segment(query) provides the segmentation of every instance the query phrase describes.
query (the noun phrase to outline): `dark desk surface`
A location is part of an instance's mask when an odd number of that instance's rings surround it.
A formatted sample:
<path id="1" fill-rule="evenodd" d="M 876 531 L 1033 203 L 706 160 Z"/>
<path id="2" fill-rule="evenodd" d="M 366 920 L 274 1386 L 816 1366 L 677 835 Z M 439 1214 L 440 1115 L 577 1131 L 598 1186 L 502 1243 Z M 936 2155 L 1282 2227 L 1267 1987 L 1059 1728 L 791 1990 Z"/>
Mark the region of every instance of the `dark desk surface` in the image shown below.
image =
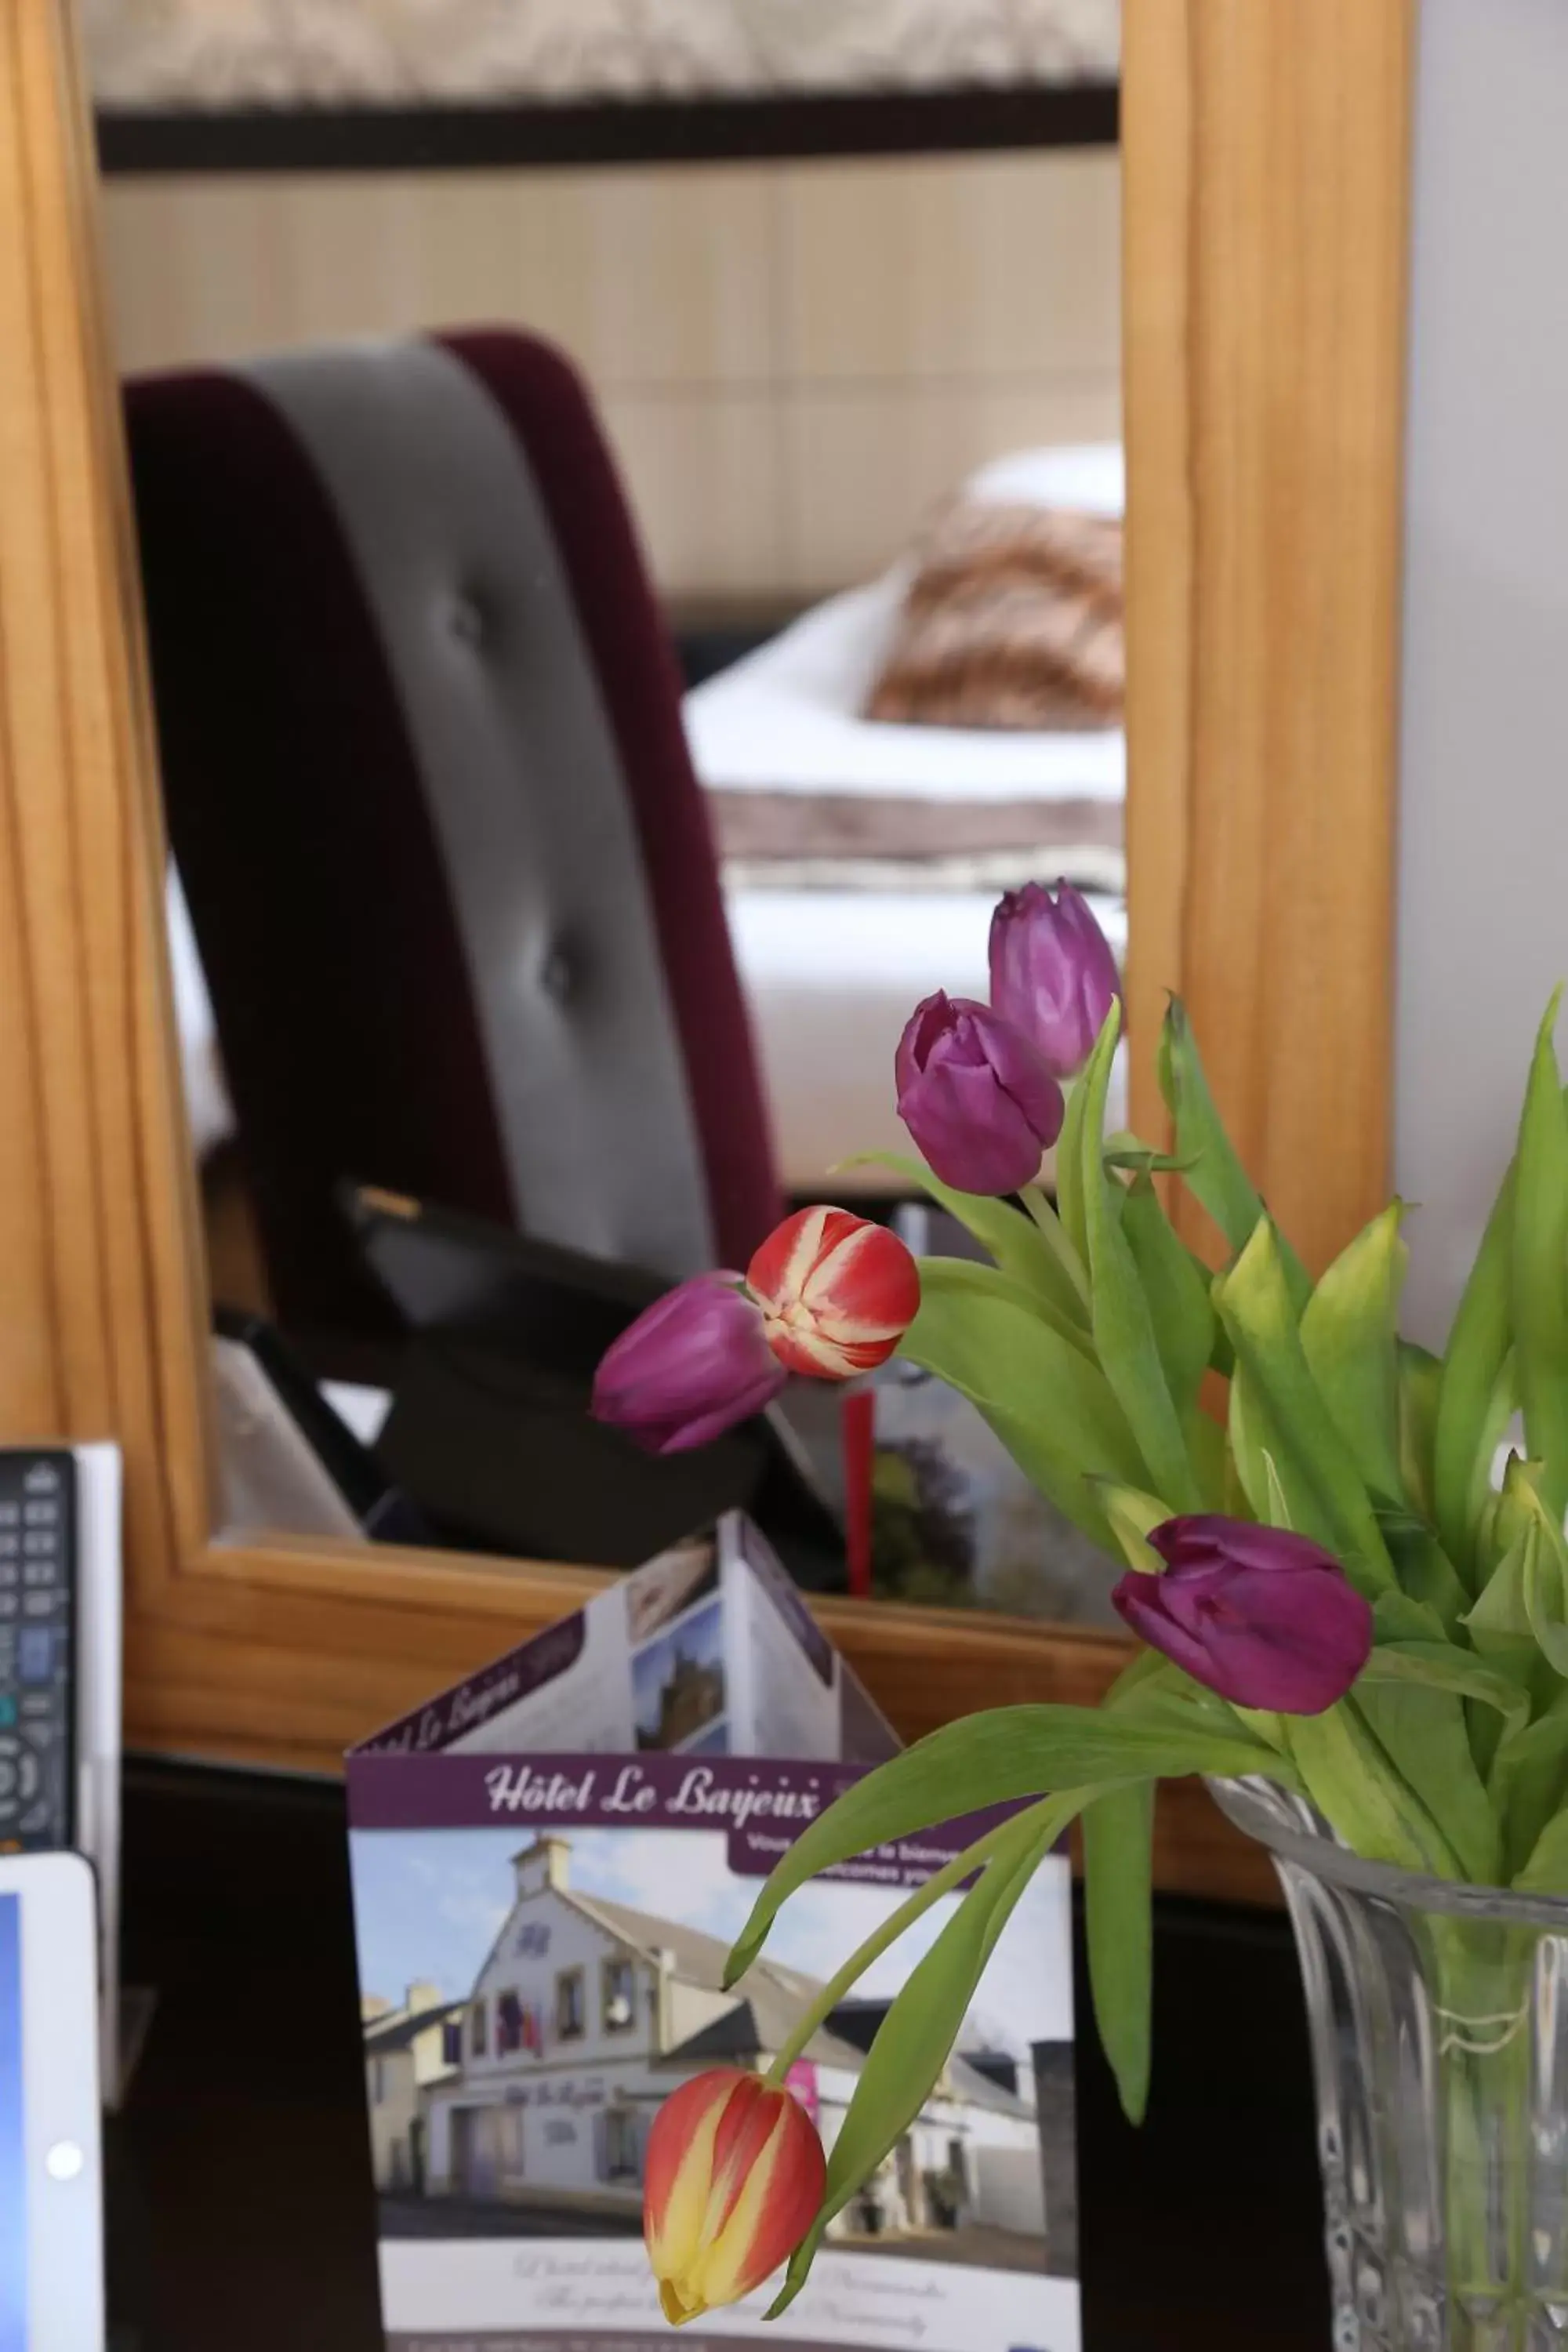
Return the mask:
<path id="1" fill-rule="evenodd" d="M 126 1980 L 158 1988 L 159 2005 L 127 2109 L 111 2128 L 110 2152 L 110 2299 L 128 2352 L 379 2352 L 374 2240 L 342 1790 L 326 1784 L 132 1761 L 125 1790 Z M 1293 1957 L 1284 1919 L 1164 1905 L 1158 1922 L 1154 2090 L 1148 2126 L 1134 2134 L 1122 2122 L 1090 2032 L 1080 1969 L 1079 2121 L 1086 2352 L 1321 2352 L 1328 2340 L 1306 2046 Z"/>

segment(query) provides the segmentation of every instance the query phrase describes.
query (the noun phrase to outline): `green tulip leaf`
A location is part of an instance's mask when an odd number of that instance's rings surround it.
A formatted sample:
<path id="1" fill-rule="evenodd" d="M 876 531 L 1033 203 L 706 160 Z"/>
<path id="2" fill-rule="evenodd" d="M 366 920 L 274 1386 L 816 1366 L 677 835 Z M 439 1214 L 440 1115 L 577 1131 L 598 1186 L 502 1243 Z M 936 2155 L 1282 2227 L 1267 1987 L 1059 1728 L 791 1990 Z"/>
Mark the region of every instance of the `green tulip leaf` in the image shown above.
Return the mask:
<path id="1" fill-rule="evenodd" d="M 1212 1359 L 1217 1321 L 1210 1297 L 1211 1285 L 1173 1228 L 1148 1173 L 1138 1173 L 1127 1189 L 1121 1226 L 1145 1298 L 1166 1386 L 1182 1421 L 1196 1407 L 1201 1382 Z"/>
<path id="2" fill-rule="evenodd" d="M 1430 1523 L 1436 1511 L 1434 1475 L 1436 1419 L 1443 1367 L 1441 1360 L 1414 1342 L 1402 1339 L 1397 1342 L 1398 1448 L 1404 1491 L 1415 1509 Z"/>
<path id="3" fill-rule="evenodd" d="M 1528 1861 L 1511 1883 L 1517 1892 L 1552 1895 L 1568 1893 L 1568 1812 L 1560 1812 L 1544 1825 Z"/>
<path id="4" fill-rule="evenodd" d="M 1055 1158 L 1057 1207 L 1065 1234 L 1087 1271 L 1089 1262 L 1088 1212 L 1084 1176 L 1084 1138 L 1088 1114 L 1088 1069 L 1068 1087 L 1063 1128 L 1058 1140 Z M 1097 1148 L 1094 1170 L 1097 1184 L 1102 1180 Z"/>
<path id="5" fill-rule="evenodd" d="M 1467 1874 L 1458 1853 L 1416 1793 L 1406 1784 L 1361 1713 L 1358 1694 L 1314 1717 L 1292 1717 L 1288 1721 L 1289 1752 L 1311 1801 L 1345 1843 L 1364 1859 L 1383 1862 L 1405 1870 L 1463 1881 Z"/>
<path id="6" fill-rule="evenodd" d="M 1235 1726 L 1228 1731 L 1181 1700 L 1154 1695 L 1132 1712 L 1049 1704 L 997 1708 L 943 1726 L 848 1789 L 797 1838 L 763 1887 L 726 1969 L 725 1985 L 732 1984 L 757 1957 L 779 1907 L 796 1888 L 822 1871 L 893 1840 L 984 1808 L 1081 1788 L 1191 1774 L 1289 1774 L 1279 1757 Z"/>
<path id="7" fill-rule="evenodd" d="M 1435 1612 L 1447 1638 L 1462 1622 L 1471 1598 L 1434 1533 L 1426 1522 L 1403 1510 L 1378 1509 L 1375 1515 L 1403 1591 Z"/>
<path id="8" fill-rule="evenodd" d="M 1087 1945 L 1092 1998 L 1100 2039 L 1116 2080 L 1122 2108 L 1131 2123 L 1142 2123 L 1146 2106 L 1150 2071 L 1152 1950 L 1152 1885 L 1154 1784 L 1144 1782 L 1100 1795 L 1087 1809 L 1082 1819 Z"/>
<path id="9" fill-rule="evenodd" d="M 1511 1325 L 1528 1450 L 1542 1465 L 1541 1487 L 1543 1501 L 1560 1527 L 1568 1503 L 1568 1115 L 1552 1041 L 1561 990 L 1554 996 L 1539 1033 L 1521 1120 L 1511 1241 Z"/>
<path id="10" fill-rule="evenodd" d="M 1500 1189 L 1457 1311 L 1442 1363 L 1433 1440 L 1433 1507 L 1437 1530 L 1447 1552 L 1474 1591 L 1479 1585 L 1475 1521 L 1488 1492 L 1497 1438 L 1491 1434 L 1493 1403 L 1511 1353 L 1510 1295 L 1517 1164 L 1511 1164 Z"/>
<path id="11" fill-rule="evenodd" d="M 931 1948 L 911 1970 L 878 2029 L 828 2158 L 824 2200 L 810 2231 L 792 2257 L 782 2289 L 765 2315 L 770 2320 L 782 2315 L 805 2284 L 827 2225 L 903 2137 L 942 2073 L 998 1938 L 1030 1879 L 1092 1791 L 1079 1790 L 1023 1815 L 997 1848 Z"/>
<path id="12" fill-rule="evenodd" d="M 1356 1685 L 1359 1696 L 1369 1685 L 1383 1684 L 1423 1687 L 1453 1697 L 1473 1700 L 1501 1714 L 1508 1732 L 1522 1730 L 1530 1716 L 1530 1695 L 1510 1678 L 1481 1664 L 1472 1654 L 1447 1643 L 1432 1642 L 1380 1643 L 1373 1651 Z"/>
<path id="13" fill-rule="evenodd" d="M 1506 1872 L 1510 1875 L 1528 1865 L 1542 1836 L 1568 1797 L 1568 1692 L 1560 1692 L 1546 1712 L 1532 1723 L 1511 1728 L 1497 1748 L 1489 1776 L 1489 1792 L 1503 1824 Z"/>
<path id="14" fill-rule="evenodd" d="M 985 1299 L 1005 1303 L 1039 1318 L 1090 1364 L 1096 1363 L 1092 1339 L 1080 1322 L 1066 1316 L 1049 1300 L 994 1264 L 973 1259 L 928 1256 L 918 1261 L 922 1298 L 940 1295 L 958 1297 L 969 1293 Z"/>
<path id="15" fill-rule="evenodd" d="M 1204 1501 L 1186 1448 L 1181 1420 L 1165 1377 L 1149 1298 L 1141 1281 L 1138 1264 L 1110 1195 L 1121 1189 L 1104 1175 L 1101 1161 L 1104 1115 L 1121 1020 L 1120 1002 L 1113 1001 L 1074 1098 L 1083 1106 L 1078 1138 L 1079 1174 L 1091 1284 L 1091 1329 L 1100 1366 L 1122 1409 L 1158 1492 L 1170 1498 L 1178 1512 L 1196 1511 Z"/>
<path id="16" fill-rule="evenodd" d="M 1396 1202 L 1372 1222 L 1324 1272 L 1300 1315 L 1300 1343 L 1310 1371 L 1342 1443 L 1369 1492 L 1396 1501 L 1405 1494 L 1399 1451 L 1399 1389 L 1396 1324 L 1399 1300 L 1409 1255 L 1399 1233 L 1404 1206 Z"/>
<path id="17" fill-rule="evenodd" d="M 1370 1595 L 1394 1581 L 1393 1565 L 1362 1477 L 1316 1386 L 1304 1352 L 1285 1264 L 1272 1223 L 1265 1215 L 1229 1273 L 1215 1285 L 1215 1302 L 1256 1401 L 1265 1408 L 1275 1444 L 1259 1433 L 1290 1492 L 1302 1486 L 1315 1493 L 1334 1538 L 1331 1545 L 1357 1585 Z M 1300 1522 L 1298 1531 L 1311 1534 L 1314 1529 Z"/>
<path id="18" fill-rule="evenodd" d="M 1188 1189 L 1215 1222 L 1234 1254 L 1243 1252 L 1264 1213 L 1264 1205 L 1232 1145 L 1217 1112 L 1186 1013 L 1180 998 L 1171 998 L 1159 1045 L 1158 1072 L 1163 1095 L 1173 1119 L 1177 1153 L 1192 1164 L 1184 1180 Z M 1300 1316 L 1311 1294 L 1311 1280 L 1289 1244 L 1280 1237 L 1279 1248 L 1287 1290 L 1295 1314 Z"/>
<path id="19" fill-rule="evenodd" d="M 1334 1551 L 1338 1541 L 1336 1527 L 1319 1493 L 1296 1455 L 1285 1427 L 1274 1419 L 1267 1399 L 1245 1365 L 1238 1365 L 1230 1385 L 1228 1409 L 1230 1462 L 1251 1515 L 1264 1525 L 1283 1525 Z"/>
<path id="20" fill-rule="evenodd" d="M 1168 1507 L 1158 1498 L 1102 1478 L 1088 1481 L 1129 1565 L 1139 1573 L 1159 1575 L 1164 1564 L 1146 1540 L 1150 1531 L 1173 1516 Z"/>
<path id="21" fill-rule="evenodd" d="M 988 1252 L 1000 1269 L 1056 1310 L 1058 1315 L 1088 1328 L 1085 1303 L 1062 1264 L 1031 1218 L 1007 1200 L 964 1193 L 943 1184 L 921 1160 L 913 1156 L 873 1151 L 853 1155 L 838 1164 L 847 1170 L 873 1165 L 890 1169 L 954 1217 Z"/>
<path id="22" fill-rule="evenodd" d="M 938 1375 L 976 1405 L 1023 1470 L 1081 1528 L 1104 1545 L 1110 1533 L 1085 1477 L 1095 1474 L 1137 1488 L 1149 1484 L 1147 1468 L 1118 1402 L 1101 1372 L 1047 1324 L 1006 1300 L 939 1290 L 923 1294 L 921 1309 L 900 1348 L 906 1360 Z"/>

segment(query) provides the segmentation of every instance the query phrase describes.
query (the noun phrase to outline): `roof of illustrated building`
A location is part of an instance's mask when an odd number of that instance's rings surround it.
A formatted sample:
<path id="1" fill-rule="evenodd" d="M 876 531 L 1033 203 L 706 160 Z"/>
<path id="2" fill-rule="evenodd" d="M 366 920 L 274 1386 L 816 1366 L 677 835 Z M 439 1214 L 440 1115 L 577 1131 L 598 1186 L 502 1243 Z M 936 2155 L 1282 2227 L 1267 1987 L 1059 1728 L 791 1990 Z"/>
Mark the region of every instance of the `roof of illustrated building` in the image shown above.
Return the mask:
<path id="1" fill-rule="evenodd" d="M 389 2017 L 367 2019 L 363 2031 L 366 2054 L 384 2055 L 409 2047 L 423 2032 L 461 2018 L 468 2004 L 462 2000 L 443 2002 L 411 2014 L 397 2011 Z"/>

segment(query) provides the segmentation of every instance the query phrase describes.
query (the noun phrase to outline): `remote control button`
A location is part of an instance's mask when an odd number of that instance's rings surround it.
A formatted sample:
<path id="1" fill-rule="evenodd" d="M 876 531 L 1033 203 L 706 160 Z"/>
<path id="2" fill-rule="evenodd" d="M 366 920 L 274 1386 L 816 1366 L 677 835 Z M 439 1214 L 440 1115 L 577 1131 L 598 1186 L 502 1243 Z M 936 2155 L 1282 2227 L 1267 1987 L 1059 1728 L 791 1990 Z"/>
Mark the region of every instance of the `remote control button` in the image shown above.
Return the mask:
<path id="1" fill-rule="evenodd" d="M 41 1772 L 38 1759 L 31 1753 L 24 1753 L 16 1769 L 21 1801 L 27 1804 L 38 1794 L 41 1780 Z M 9 1766 L 0 1763 L 0 1773 L 13 1769 Z"/>
<path id="2" fill-rule="evenodd" d="M 18 1769 L 9 1761 L 0 1760 L 0 1800 L 10 1798 L 16 1793 L 18 1786 Z"/>
<path id="3" fill-rule="evenodd" d="M 49 1592 L 29 1592 L 24 1596 L 24 1614 L 30 1617 L 45 1617 L 53 1613 L 56 1605 L 53 1594 Z"/>
<path id="4" fill-rule="evenodd" d="M 20 1809 L 19 1802 L 14 1798 L 0 1798 L 0 1833 L 16 1824 Z"/>
<path id="5" fill-rule="evenodd" d="M 54 1702 L 48 1695 L 38 1693 L 23 1694 L 20 1703 L 20 1712 L 25 1721 L 31 1721 L 36 1718 L 53 1717 Z"/>
<path id="6" fill-rule="evenodd" d="M 16 1561 L 0 1559 L 0 1589 L 10 1590 L 16 1586 L 20 1579 L 20 1569 Z"/>
<path id="7" fill-rule="evenodd" d="M 0 1592 L 0 1619 L 12 1619 L 17 1615 L 19 1607 L 18 1597 L 14 1591 Z"/>
<path id="8" fill-rule="evenodd" d="M 21 1740 L 13 1734 L 0 1735 L 0 1761 L 7 1760 L 14 1761 L 24 1752 Z"/>
<path id="9" fill-rule="evenodd" d="M 28 1532 L 22 1537 L 22 1551 L 26 1557 L 54 1559 L 58 1550 L 58 1539 L 53 1534 L 38 1532 Z"/>
<path id="10" fill-rule="evenodd" d="M 15 1559 L 19 1551 L 20 1540 L 16 1533 L 0 1533 L 0 1558 Z"/>
<path id="11" fill-rule="evenodd" d="M 21 1514 L 19 1505 L 11 1501 L 0 1502 L 0 1527 L 14 1527 L 19 1523 Z"/>
<path id="12" fill-rule="evenodd" d="M 59 1474 L 49 1465 L 38 1464 L 27 1472 L 24 1480 L 24 1492 L 29 1495 L 51 1494 L 57 1492 L 60 1485 Z"/>
<path id="13" fill-rule="evenodd" d="M 57 1572 L 57 1564 L 52 1560 L 28 1560 L 23 1564 L 22 1580 L 24 1584 L 32 1587 L 48 1586 L 54 1582 Z M 0 1585 L 6 1580 L 0 1572 Z"/>
<path id="14" fill-rule="evenodd" d="M 24 1524 L 34 1527 L 54 1527 L 58 1521 L 58 1507 L 53 1502 L 30 1502 L 26 1505 L 23 1514 Z"/>

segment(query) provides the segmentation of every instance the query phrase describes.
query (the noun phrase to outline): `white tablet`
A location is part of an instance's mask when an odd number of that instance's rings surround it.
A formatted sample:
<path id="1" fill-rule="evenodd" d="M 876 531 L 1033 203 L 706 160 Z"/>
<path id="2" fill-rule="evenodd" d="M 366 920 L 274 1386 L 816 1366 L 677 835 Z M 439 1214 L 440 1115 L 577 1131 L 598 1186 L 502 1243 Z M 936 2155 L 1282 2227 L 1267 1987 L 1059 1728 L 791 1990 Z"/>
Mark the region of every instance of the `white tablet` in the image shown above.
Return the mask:
<path id="1" fill-rule="evenodd" d="M 94 1879 L 87 1863 L 74 1853 L 0 1858 L 0 2352 L 102 2352 L 104 2330 L 98 2032 L 98 1950 Z"/>

